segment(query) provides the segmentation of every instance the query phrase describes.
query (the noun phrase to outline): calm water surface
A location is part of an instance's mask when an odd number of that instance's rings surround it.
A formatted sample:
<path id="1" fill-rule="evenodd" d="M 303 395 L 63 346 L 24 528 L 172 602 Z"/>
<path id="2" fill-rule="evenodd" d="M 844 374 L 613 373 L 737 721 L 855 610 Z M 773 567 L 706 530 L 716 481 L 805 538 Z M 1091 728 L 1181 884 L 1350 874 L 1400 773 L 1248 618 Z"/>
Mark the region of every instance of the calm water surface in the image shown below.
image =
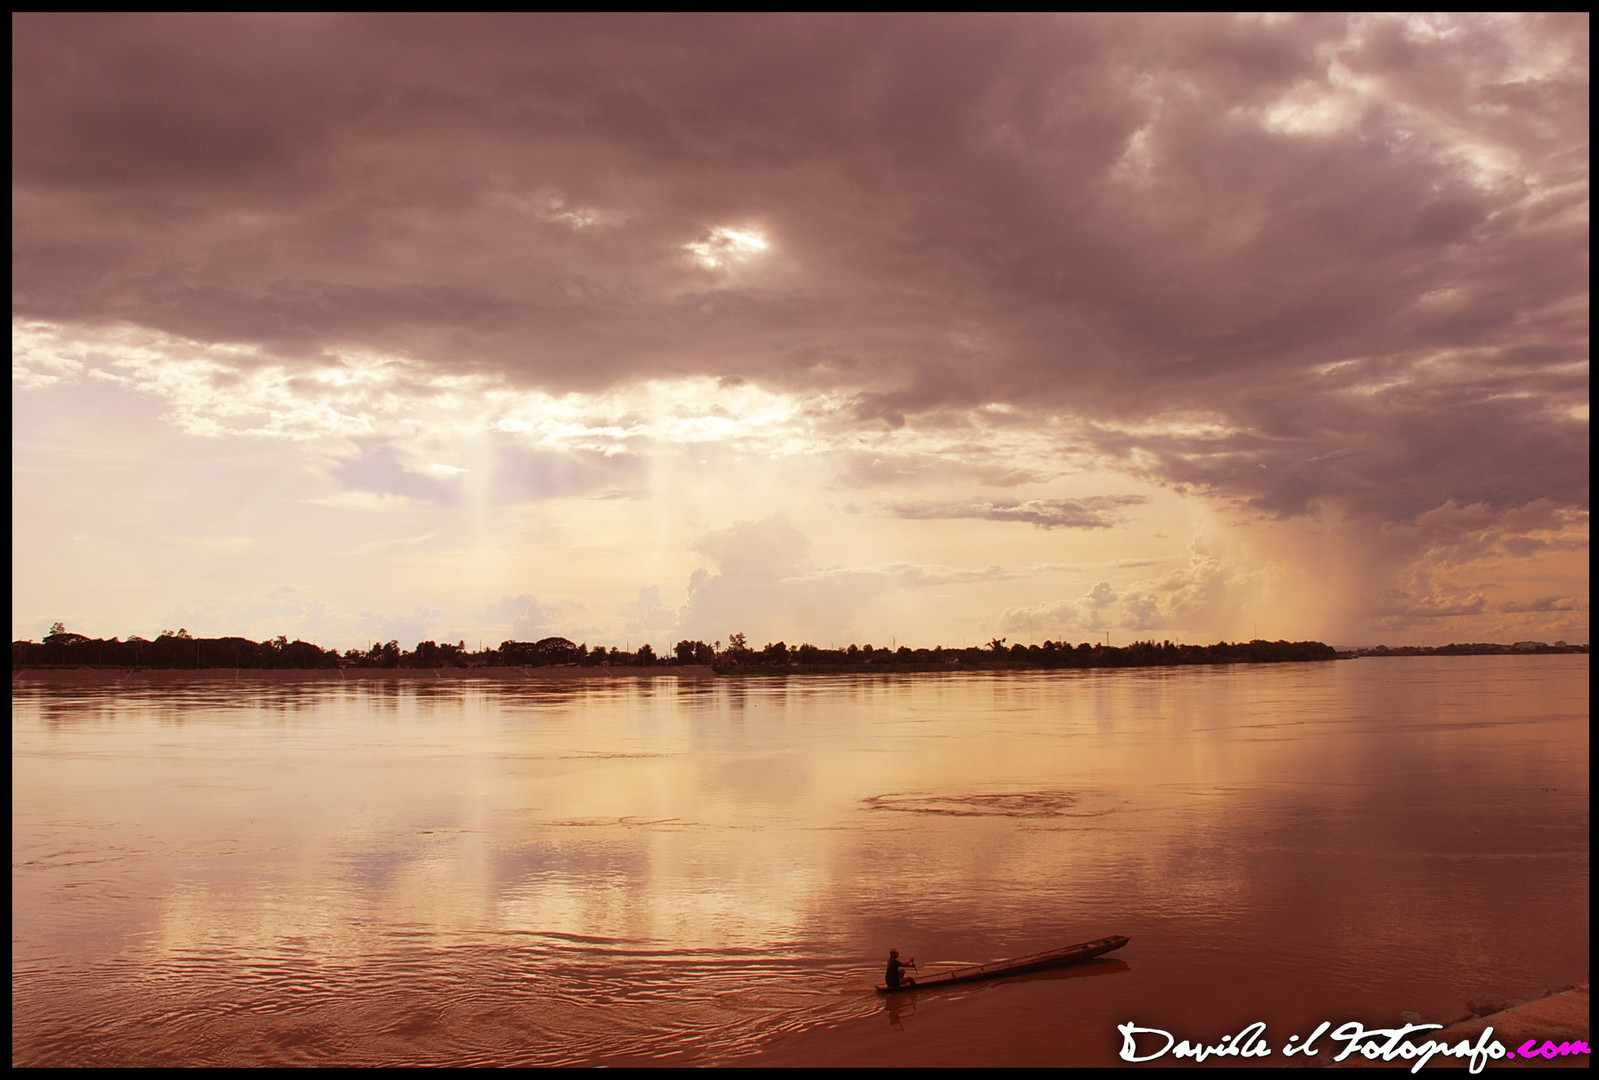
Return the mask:
<path id="1" fill-rule="evenodd" d="M 1515 998 L 1589 977 L 1589 664 L 1587 656 L 1374 659 L 1327 664 L 1106 671 L 733 680 L 252 682 L 213 677 L 179 685 L 76 687 L 13 683 L 13 1061 L 14 1065 L 521 1064 L 1115 1064 L 1121 1021 L 1212 1041 L 1259 1019 L 1277 1046 L 1324 1020 L 1393 1024 L 1402 1009 L 1447 1022 L 1484 989 Z M 1131 935 L 1130 946 L 1087 967 L 886 1000 L 871 991 L 891 945 L 923 966 L 1023 954 L 1115 933 Z"/>

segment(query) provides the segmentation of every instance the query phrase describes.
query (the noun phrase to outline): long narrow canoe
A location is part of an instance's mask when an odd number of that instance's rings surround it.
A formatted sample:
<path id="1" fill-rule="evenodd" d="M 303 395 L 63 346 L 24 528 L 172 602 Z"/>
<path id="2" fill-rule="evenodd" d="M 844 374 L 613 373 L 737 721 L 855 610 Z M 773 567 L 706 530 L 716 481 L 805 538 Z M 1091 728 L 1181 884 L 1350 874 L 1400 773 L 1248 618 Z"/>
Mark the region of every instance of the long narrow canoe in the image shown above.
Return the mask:
<path id="1" fill-rule="evenodd" d="M 965 966 L 917 978 L 915 982 L 903 983 L 897 987 L 877 986 L 878 992 L 887 994 L 1000 978 L 1080 963 L 1123 947 L 1131 940 L 1128 936 L 1114 935 L 1109 937 L 1022 957 L 982 964 Z"/>

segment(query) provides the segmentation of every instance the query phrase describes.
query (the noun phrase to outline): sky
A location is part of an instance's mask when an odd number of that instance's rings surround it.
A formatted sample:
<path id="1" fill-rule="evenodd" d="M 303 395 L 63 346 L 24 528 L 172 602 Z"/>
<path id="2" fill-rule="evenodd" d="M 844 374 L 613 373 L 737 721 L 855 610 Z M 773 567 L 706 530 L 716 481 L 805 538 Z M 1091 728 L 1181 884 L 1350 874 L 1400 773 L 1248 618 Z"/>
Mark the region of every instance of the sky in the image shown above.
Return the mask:
<path id="1" fill-rule="evenodd" d="M 544 638 L 665 651 L 678 640 L 927 646 L 1056 641 L 1311 639 L 1342 645 L 1589 639 L 1588 15 L 1039 16 L 13 15 L 13 638 L 39 639 L 56 620 L 88 636 L 289 636 L 331 647 Z"/>

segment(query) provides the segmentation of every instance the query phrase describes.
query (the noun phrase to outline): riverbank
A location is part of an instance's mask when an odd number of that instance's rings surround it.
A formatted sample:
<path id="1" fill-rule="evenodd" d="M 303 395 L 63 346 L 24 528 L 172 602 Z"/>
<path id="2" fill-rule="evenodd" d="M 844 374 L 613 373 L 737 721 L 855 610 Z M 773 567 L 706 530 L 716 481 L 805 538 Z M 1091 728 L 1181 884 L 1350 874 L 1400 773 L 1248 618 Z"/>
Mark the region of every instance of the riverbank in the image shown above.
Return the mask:
<path id="1" fill-rule="evenodd" d="M 202 681 L 248 682 L 475 681 L 512 683 L 586 681 L 610 679 L 667 678 L 698 680 L 716 678 L 715 670 L 705 665 L 664 666 L 598 666 L 575 667 L 365 668 L 267 669 L 235 668 L 167 669 L 143 668 L 47 668 L 13 669 L 12 685 L 71 686 L 119 685 L 123 686 L 164 685 Z"/>
<path id="2" fill-rule="evenodd" d="M 1536 1053 L 1530 1063 L 1521 1050 L 1530 1042 L 1535 1050 L 1550 1042 L 1556 1045 L 1578 1041 L 1587 1044 L 1590 1039 L 1590 985 L 1584 984 L 1536 1000 L 1509 1007 L 1488 1015 L 1460 1021 L 1433 1035 L 1434 1039 L 1454 1045 L 1463 1040 L 1474 1042 L 1486 1028 L 1493 1028 L 1491 1037 L 1517 1056 L 1493 1063 L 1497 1068 L 1533 1064 L 1539 1067 L 1557 1066 L 1588 1068 L 1591 1060 L 1588 1053 L 1548 1058 Z M 1438 1064 L 1460 1064 L 1456 1058 Z"/>
<path id="3" fill-rule="evenodd" d="M 906 658 L 882 652 L 875 661 L 806 663 L 798 661 L 765 663 L 760 653 L 741 662 L 687 665 L 666 662 L 650 665 L 604 664 L 516 666 L 509 665 L 365 667 L 161 667 L 93 665 L 29 666 L 14 656 L 12 685 L 164 685 L 198 680 L 256 681 L 443 680 L 480 680 L 504 682 L 589 680 L 611 678 L 653 678 L 706 679 L 719 677 L 778 678 L 799 676 L 886 675 L 1096 670 L 1334 661 L 1332 649 L 1319 643 L 1257 643 L 1248 645 L 1162 648 L 1094 649 L 1081 658 L 1068 650 L 1056 656 L 1031 650 L 1019 654 L 973 649 Z"/>
<path id="4" fill-rule="evenodd" d="M 1552 1067 L 1589 1068 L 1592 1056 L 1587 1052 L 1545 1057 L 1544 1053 L 1556 1055 L 1561 1044 L 1590 1042 L 1590 984 L 1583 984 L 1485 1015 L 1469 1017 L 1415 1037 L 1412 1042 L 1433 1041 L 1452 1047 L 1464 1042 L 1475 1046 L 1485 1030 L 1492 1028 L 1490 1037 L 1508 1050 L 1506 1058 L 1488 1063 L 1488 1067 Z M 1402 1059 L 1388 1062 L 1351 1058 L 1338 1067 L 1411 1068 L 1415 1061 Z M 1428 1061 L 1427 1068 L 1467 1068 L 1470 1059 L 1439 1055 Z"/>

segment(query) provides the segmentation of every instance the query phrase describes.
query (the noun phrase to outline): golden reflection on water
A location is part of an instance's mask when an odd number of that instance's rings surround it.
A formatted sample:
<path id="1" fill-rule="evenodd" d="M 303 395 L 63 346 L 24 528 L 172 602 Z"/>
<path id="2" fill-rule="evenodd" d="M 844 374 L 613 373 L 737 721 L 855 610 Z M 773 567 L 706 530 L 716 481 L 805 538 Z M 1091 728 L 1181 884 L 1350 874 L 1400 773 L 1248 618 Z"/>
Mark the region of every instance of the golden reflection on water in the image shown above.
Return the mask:
<path id="1" fill-rule="evenodd" d="M 267 683 L 213 679 L 162 687 L 13 686 L 13 1064 L 525 1063 L 758 1062 L 1114 1064 L 1115 1024 L 1132 1018 L 1214 1038 L 1256 1018 L 1286 1025 L 1410 1009 L 1452 1020 L 1479 989 L 1516 996 L 1587 976 L 1587 658 L 1472 658 L 1067 673 L 514 684 L 476 680 Z M 1026 978 L 887 1009 L 868 989 L 890 944 L 932 960 L 989 960 L 1111 934 L 1133 936 L 1108 978 Z"/>

